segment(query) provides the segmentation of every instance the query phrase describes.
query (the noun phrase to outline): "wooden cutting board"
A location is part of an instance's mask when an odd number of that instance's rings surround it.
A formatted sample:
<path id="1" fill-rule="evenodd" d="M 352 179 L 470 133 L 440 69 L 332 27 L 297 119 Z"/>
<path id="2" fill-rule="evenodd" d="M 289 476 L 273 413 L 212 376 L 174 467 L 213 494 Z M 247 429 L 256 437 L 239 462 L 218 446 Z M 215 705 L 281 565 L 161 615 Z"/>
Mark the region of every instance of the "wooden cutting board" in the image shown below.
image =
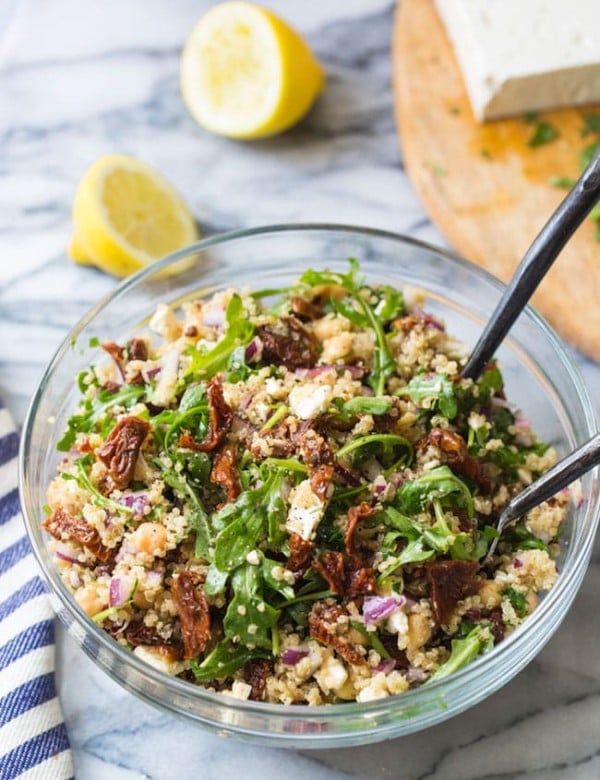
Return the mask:
<path id="1" fill-rule="evenodd" d="M 399 0 L 393 33 L 393 75 L 396 117 L 406 168 L 415 188 L 431 218 L 459 254 L 484 267 L 507 282 L 532 240 L 566 193 L 548 182 L 551 176 L 578 177 L 579 153 L 598 136 L 580 137 L 585 115 L 600 112 L 600 106 L 546 112 L 540 117 L 557 127 L 558 138 L 533 149 L 527 144 L 535 128 L 522 117 L 479 124 L 474 119 L 454 52 L 431 0 Z M 600 243 L 596 240 L 594 224 L 587 219 L 566 247 L 533 298 L 533 303 L 561 335 L 587 354 L 600 361 Z"/>

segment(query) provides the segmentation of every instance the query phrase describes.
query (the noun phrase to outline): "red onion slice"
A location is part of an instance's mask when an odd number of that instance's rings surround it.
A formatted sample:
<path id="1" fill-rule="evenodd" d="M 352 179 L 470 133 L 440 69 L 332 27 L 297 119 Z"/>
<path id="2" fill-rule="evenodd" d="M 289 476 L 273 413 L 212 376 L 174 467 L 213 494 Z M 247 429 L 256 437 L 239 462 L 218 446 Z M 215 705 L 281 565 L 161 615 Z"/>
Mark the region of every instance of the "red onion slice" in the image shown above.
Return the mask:
<path id="1" fill-rule="evenodd" d="M 394 595 L 388 597 L 368 596 L 364 599 L 363 606 L 363 614 L 365 625 L 371 626 L 376 625 L 389 616 L 398 609 L 405 605 L 406 601 L 405 597 Z"/>
<path id="2" fill-rule="evenodd" d="M 281 660 L 283 664 L 294 666 L 302 659 L 309 655 L 309 651 L 305 649 L 299 647 L 297 648 L 288 648 L 282 652 L 281 656 Z"/>

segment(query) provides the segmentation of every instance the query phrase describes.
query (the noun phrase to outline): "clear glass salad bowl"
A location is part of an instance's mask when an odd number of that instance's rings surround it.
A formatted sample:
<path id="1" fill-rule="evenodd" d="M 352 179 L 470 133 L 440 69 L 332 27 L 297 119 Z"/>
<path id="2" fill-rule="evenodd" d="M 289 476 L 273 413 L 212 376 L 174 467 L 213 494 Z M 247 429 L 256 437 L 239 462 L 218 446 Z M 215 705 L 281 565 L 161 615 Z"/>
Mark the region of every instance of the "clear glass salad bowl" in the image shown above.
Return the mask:
<path id="1" fill-rule="evenodd" d="M 159 301 L 177 306 L 190 298 L 208 296 L 225 287 L 278 288 L 289 284 L 307 267 L 347 270 L 348 257 L 358 258 L 369 282 L 416 286 L 427 291 L 426 309 L 445 321 L 449 332 L 472 346 L 502 293 L 503 285 L 488 273 L 445 251 L 402 236 L 374 230 L 324 225 L 291 225 L 238 231 L 201 241 L 128 279 L 84 317 L 72 330 L 48 366 L 31 403 L 22 438 L 20 465 L 21 496 L 28 534 L 58 614 L 74 638 L 98 666 L 127 689 L 161 709 L 229 735 L 272 745 L 309 748 L 357 745 L 407 734 L 440 722 L 477 703 L 513 678 L 539 651 L 557 629 L 575 597 L 587 567 L 600 511 L 600 476 L 597 470 L 581 480 L 585 501 L 571 509 L 561 541 L 558 582 L 523 625 L 491 651 L 449 677 L 406 693 L 372 702 L 306 707 L 243 701 L 206 690 L 157 671 L 120 646 L 81 611 L 62 582 L 47 547 L 41 527 L 46 490 L 60 458 L 55 446 L 77 401 L 74 377 L 99 357 L 96 339 L 120 341 L 144 328 Z M 591 436 L 596 427 L 592 405 L 578 370 L 555 334 L 532 309 L 525 310 L 498 354 L 507 389 L 507 397 L 522 409 L 542 439 L 555 445 L 560 457 Z"/>

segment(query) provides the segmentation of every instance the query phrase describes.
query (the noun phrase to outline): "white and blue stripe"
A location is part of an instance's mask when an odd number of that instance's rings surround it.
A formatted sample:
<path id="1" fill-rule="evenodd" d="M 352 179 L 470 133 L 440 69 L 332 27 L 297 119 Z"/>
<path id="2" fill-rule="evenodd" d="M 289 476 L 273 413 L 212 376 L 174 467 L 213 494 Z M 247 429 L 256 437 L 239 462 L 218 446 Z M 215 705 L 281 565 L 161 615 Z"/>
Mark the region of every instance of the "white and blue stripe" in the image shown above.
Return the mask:
<path id="1" fill-rule="evenodd" d="M 5 780 L 67 780 L 73 777 L 73 767 L 67 734 L 56 692 L 54 678 L 55 658 L 53 613 L 36 569 L 36 564 L 24 532 L 19 506 L 17 483 L 18 436 L 6 409 L 0 406 L 0 779 Z"/>

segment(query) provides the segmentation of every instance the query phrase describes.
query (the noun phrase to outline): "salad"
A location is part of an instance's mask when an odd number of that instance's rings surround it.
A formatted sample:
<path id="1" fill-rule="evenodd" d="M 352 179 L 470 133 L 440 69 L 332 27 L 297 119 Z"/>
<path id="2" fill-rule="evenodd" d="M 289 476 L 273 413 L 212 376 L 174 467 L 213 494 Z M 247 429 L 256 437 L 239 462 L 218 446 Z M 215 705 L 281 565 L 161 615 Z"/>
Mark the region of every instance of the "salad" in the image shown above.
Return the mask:
<path id="1" fill-rule="evenodd" d="M 379 699 L 442 678 L 486 652 L 521 624 L 558 577 L 553 556 L 570 495 L 564 491 L 535 509 L 503 534 L 492 557 L 486 556 L 505 502 L 556 462 L 555 451 L 537 440 L 528 422 L 506 398 L 500 367 L 491 362 L 477 382 L 459 376 L 468 353 L 423 306 L 422 293 L 366 283 L 355 260 L 345 273 L 307 270 L 291 288 L 250 292 L 230 289 L 183 305 L 178 313 L 160 303 L 146 332 L 120 344 L 93 340 L 103 358 L 76 378 L 82 398 L 57 446 L 63 457 L 47 492 L 45 527 L 61 576 L 82 609 L 120 644 L 156 668 L 225 695 L 271 702 L 316 704 Z"/>

